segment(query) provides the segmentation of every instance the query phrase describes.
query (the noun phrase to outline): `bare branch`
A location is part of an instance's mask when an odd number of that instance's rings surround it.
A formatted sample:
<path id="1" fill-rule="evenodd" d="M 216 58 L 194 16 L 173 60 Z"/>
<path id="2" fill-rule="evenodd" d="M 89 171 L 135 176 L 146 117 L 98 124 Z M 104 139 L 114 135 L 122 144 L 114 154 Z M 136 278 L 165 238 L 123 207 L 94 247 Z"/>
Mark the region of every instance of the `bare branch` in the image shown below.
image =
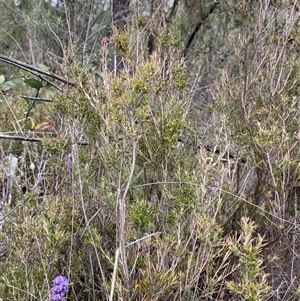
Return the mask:
<path id="1" fill-rule="evenodd" d="M 30 142 L 38 142 L 38 143 L 42 142 L 42 138 L 36 137 L 32 137 L 16 135 L 8 135 L 4 133 L 0 133 L 0 139 L 14 140 Z M 79 145 L 87 145 L 90 143 L 86 140 L 81 140 L 76 143 Z M 44 135 L 47 134 L 56 134 L 52 132 L 37 132 Z"/>
<path id="2" fill-rule="evenodd" d="M 24 99 L 27 99 L 35 101 L 40 101 L 49 102 L 53 102 L 53 100 L 44 98 L 34 97 L 23 95 L 19 96 Z"/>
<path id="3" fill-rule="evenodd" d="M 70 86 L 76 87 L 76 83 L 71 82 L 66 79 L 51 72 L 48 72 L 30 65 L 17 60 L 11 58 L 4 55 L 0 54 L 0 61 L 1 61 L 8 64 L 13 65 L 19 68 L 27 71 L 44 80 L 48 83 L 55 86 L 57 88 L 61 90 L 60 88 L 53 84 L 48 80 L 44 78 L 41 77 L 41 75 L 49 76 L 50 77 Z"/>
<path id="4" fill-rule="evenodd" d="M 183 56 L 186 57 L 187 54 L 196 35 L 200 29 L 202 25 L 204 20 L 208 18 L 214 11 L 218 5 L 220 3 L 217 1 L 216 0 L 212 6 L 211 6 L 209 11 L 207 15 L 201 20 L 198 23 L 194 29 L 190 36 L 183 52 Z"/>
<path id="5" fill-rule="evenodd" d="M 41 138 L 31 137 L 21 136 L 17 136 L 2 134 L 0 132 L 0 139 L 18 140 L 20 141 L 37 142 L 42 142 L 42 139 Z"/>

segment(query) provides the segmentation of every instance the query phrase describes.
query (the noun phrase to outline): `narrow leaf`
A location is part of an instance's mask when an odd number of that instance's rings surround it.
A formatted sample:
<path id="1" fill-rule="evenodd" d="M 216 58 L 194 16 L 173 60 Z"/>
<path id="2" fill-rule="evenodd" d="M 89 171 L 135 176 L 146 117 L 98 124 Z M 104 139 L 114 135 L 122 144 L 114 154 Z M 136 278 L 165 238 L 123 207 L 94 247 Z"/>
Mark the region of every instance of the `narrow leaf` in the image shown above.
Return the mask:
<path id="1" fill-rule="evenodd" d="M 16 87 L 21 88 L 23 87 L 23 82 L 21 78 L 15 78 L 13 79 L 12 80 L 12 81 L 15 85 Z"/>
<path id="2" fill-rule="evenodd" d="M 43 86 L 41 82 L 33 78 L 27 78 L 29 79 L 24 79 L 24 83 L 28 86 L 34 88 L 38 90 Z"/>
<path id="3" fill-rule="evenodd" d="M 0 85 L 0 90 L 5 91 L 9 90 L 10 89 L 16 85 L 11 81 L 7 81 Z"/>

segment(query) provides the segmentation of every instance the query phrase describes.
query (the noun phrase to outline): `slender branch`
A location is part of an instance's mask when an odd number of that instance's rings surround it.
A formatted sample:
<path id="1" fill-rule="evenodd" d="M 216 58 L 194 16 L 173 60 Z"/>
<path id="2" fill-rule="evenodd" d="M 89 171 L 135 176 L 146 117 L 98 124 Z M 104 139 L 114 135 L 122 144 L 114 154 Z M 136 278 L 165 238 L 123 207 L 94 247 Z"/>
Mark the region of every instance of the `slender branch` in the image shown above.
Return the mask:
<path id="1" fill-rule="evenodd" d="M 61 92 L 63 91 L 63 90 L 52 82 L 50 81 L 46 78 L 40 75 L 35 75 L 38 77 L 42 80 L 46 82 L 50 85 L 52 86 Z"/>
<path id="2" fill-rule="evenodd" d="M 175 14 L 177 6 L 178 6 L 178 0 L 174 0 L 171 10 L 169 17 L 169 19 L 171 22 Z"/>
<path id="3" fill-rule="evenodd" d="M 219 3 L 218 1 L 215 1 L 213 5 L 211 7 L 209 11 L 205 17 L 201 20 L 198 23 L 191 34 L 185 47 L 183 54 L 183 55 L 185 58 L 187 54 L 196 35 L 200 29 L 205 19 L 207 19 L 214 11 Z"/>
<path id="4" fill-rule="evenodd" d="M 12 58 L 8 57 L 4 55 L 0 54 L 0 61 L 1 61 L 8 64 L 13 65 L 19 68 L 27 71 L 39 77 L 42 75 L 48 76 L 61 82 L 68 85 L 75 87 L 76 83 L 71 82 L 60 76 L 54 73 L 45 71 L 41 69 L 35 67 Z M 53 85 L 48 79 L 42 78 L 44 80 L 50 84 Z M 54 85 L 57 89 L 58 87 Z"/>
<path id="5" fill-rule="evenodd" d="M 18 136 L 20 135 L 8 135 L 4 133 L 0 133 L 0 139 L 15 140 L 19 141 L 34 142 L 38 142 L 38 143 L 42 142 L 43 139 L 38 137 Z M 84 140 L 81 140 L 76 143 L 79 145 L 87 145 L 89 144 L 88 141 Z M 40 132 L 38 133 L 45 134 L 53 134 L 53 132 Z"/>
<path id="6" fill-rule="evenodd" d="M 42 142 L 42 139 L 41 138 L 33 137 L 20 136 L 16 136 L 8 135 L 0 133 L 0 139 L 18 140 L 20 141 L 37 142 Z"/>
<path id="7" fill-rule="evenodd" d="M 53 102 L 53 100 L 44 98 L 35 97 L 23 95 L 19 96 L 24 99 L 27 99 L 35 101 L 40 101 L 49 102 Z"/>
<path id="8" fill-rule="evenodd" d="M 132 181 L 136 164 L 137 143 L 135 139 L 136 138 L 133 138 L 132 145 L 132 160 L 131 164 L 130 171 L 125 188 L 122 195 L 121 194 L 122 190 L 120 188 L 122 187 L 119 187 L 118 195 L 119 203 L 119 227 L 120 227 L 119 231 L 120 247 L 119 246 L 121 259 L 122 260 L 125 286 L 128 294 L 130 291 L 130 281 L 127 261 L 126 256 L 126 252 L 125 247 L 126 249 L 125 232 L 125 223 L 126 217 L 125 219 L 126 211 L 126 199 L 127 199 L 130 186 L 132 183 Z M 119 180 L 119 186 L 121 183 L 120 182 Z"/>

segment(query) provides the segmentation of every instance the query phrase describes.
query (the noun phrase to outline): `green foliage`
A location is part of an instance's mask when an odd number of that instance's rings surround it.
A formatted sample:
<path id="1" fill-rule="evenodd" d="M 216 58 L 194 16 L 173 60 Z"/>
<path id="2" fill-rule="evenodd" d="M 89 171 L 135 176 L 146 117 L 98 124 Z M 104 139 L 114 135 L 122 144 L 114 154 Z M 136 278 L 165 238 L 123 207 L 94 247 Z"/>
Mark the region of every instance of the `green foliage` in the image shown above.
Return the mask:
<path id="1" fill-rule="evenodd" d="M 40 90 L 43 86 L 44 85 L 40 82 L 42 81 L 39 81 L 33 78 L 25 78 L 24 81 L 24 83 L 28 86 L 33 88 L 37 90 Z"/>
<path id="2" fill-rule="evenodd" d="M 53 138 L 49 139 L 44 139 L 43 142 L 43 147 L 44 147 L 46 152 L 50 155 L 59 155 L 65 152 L 65 148 L 66 149 L 69 147 L 68 142 L 68 140 L 62 139 L 58 139 Z"/>
<path id="3" fill-rule="evenodd" d="M 10 90 L 13 88 L 17 87 L 18 88 L 23 88 L 23 81 L 19 78 L 13 78 L 12 80 L 6 81 L 4 75 L 0 75 L 0 92 L 1 92 L 0 96 L 0 100 L 4 98 L 2 93 Z M 5 95 L 7 93 L 3 94 Z"/>
<path id="4" fill-rule="evenodd" d="M 235 55 L 244 57 L 246 61 L 245 65 L 241 62 L 237 62 L 234 69 L 220 76 L 218 88 L 215 94 L 216 108 L 219 113 L 220 127 L 225 127 L 226 134 L 231 142 L 238 145 L 244 154 L 247 154 L 257 168 L 259 175 L 256 188 L 256 204 L 267 206 L 276 216 L 287 217 L 288 212 L 284 212 L 283 207 L 289 207 L 290 195 L 293 188 L 298 185 L 299 154 L 298 147 L 299 142 L 297 136 L 299 125 L 298 97 L 295 87 L 298 86 L 299 79 L 296 60 L 298 49 L 297 44 L 288 44 L 282 48 L 273 40 L 278 38 L 276 28 L 271 19 L 263 16 L 253 24 L 253 16 L 244 21 L 245 26 L 255 26 L 254 34 L 244 35 L 245 43 L 243 47 L 239 41 L 239 33 L 232 33 L 231 40 L 232 45 L 238 45 Z M 283 57 L 276 51 L 280 48 L 290 53 L 287 57 Z M 263 21 L 268 30 L 268 34 L 264 33 L 259 24 Z M 265 49 L 265 57 L 258 55 L 258 49 Z M 286 24 L 282 31 L 288 32 Z M 257 38 L 261 34 L 265 39 Z"/>
<path id="5" fill-rule="evenodd" d="M 74 202 L 71 198 L 63 200 L 49 198 L 34 208 L 24 204 L 19 204 L 17 212 L 15 222 L 7 224 L 6 233 L 8 235 L 7 246 L 10 251 L 11 260 L 6 262 L 2 262 L 1 279 L 1 286 L 5 288 L 2 297 L 8 300 L 33 300 L 38 297 L 42 299 L 48 293 L 51 280 L 56 274 L 51 268 L 53 266 L 64 269 L 69 268 L 64 264 L 68 257 L 68 252 L 74 231 L 76 231 L 76 225 L 68 217 L 71 213 L 75 219 L 76 213 L 72 210 Z"/>
<path id="6" fill-rule="evenodd" d="M 147 233 L 148 232 L 153 232 L 155 228 L 154 226 L 155 216 L 155 212 L 154 210 L 155 206 L 147 201 L 141 200 L 136 200 L 130 207 L 128 220 L 133 226 L 134 227 L 139 229 L 139 231 Z"/>
<path id="7" fill-rule="evenodd" d="M 129 51 L 130 43 L 128 36 L 126 34 L 119 32 L 116 28 L 115 36 L 116 40 L 115 41 L 116 48 L 117 50 L 117 54 L 121 55 L 122 56 L 126 57 Z"/>
<path id="8" fill-rule="evenodd" d="M 266 297 L 271 290 L 271 288 L 267 282 L 267 275 L 263 271 L 263 259 L 262 257 L 263 239 L 259 234 L 257 238 L 253 238 L 255 228 L 255 224 L 244 216 L 241 221 L 241 231 L 239 239 L 233 238 L 229 238 L 228 243 L 229 247 L 233 254 L 238 257 L 238 265 L 233 274 L 234 280 L 227 283 L 229 289 L 233 295 L 233 300 L 247 300 L 251 301 L 260 300 L 265 300 Z"/>
<path id="9" fill-rule="evenodd" d="M 103 2 L 96 0 L 93 6 L 84 1 L 57 1 L 55 6 L 49 1 L 21 1 L 4 7 L 8 10 L 15 9 L 17 19 L 45 51 L 28 42 L 28 50 L 22 54 L 44 71 L 54 71 L 76 85 L 60 85 L 56 79 L 52 86 L 31 75 L 4 71 L 0 78 L 0 88 L 3 92 L 1 130 L 27 141 L 7 140 L 0 145 L 1 232 L 0 279 L 0 298 L 7 300 L 45 300 L 49 298 L 52 279 L 62 273 L 70 280 L 69 300 L 263 300 L 270 298 L 279 280 L 277 275 L 271 273 L 268 252 L 280 253 L 280 245 L 289 246 L 293 267 L 297 238 L 291 243 L 288 230 L 298 231 L 299 141 L 299 61 L 297 57 L 299 52 L 297 14 L 287 3 L 283 9 L 280 3 L 264 4 L 253 2 L 175 1 L 172 8 L 167 2 L 151 7 L 140 3 L 121 14 L 121 23 L 115 7 L 104 12 Z M 8 153 L 18 155 L 19 164 L 13 179 L 8 176 Z M 12 25 L 12 18 L 0 19 L 1 31 L 6 42 L 9 35 L 3 29 Z M 184 45 L 197 30 L 188 52 L 183 54 Z M 29 100 L 32 94 L 50 99 L 54 102 Z M 281 262 L 286 275 L 296 275 L 296 267 L 292 272 Z M 106 26 L 110 10 L 114 13 L 112 26 Z M 54 125 L 51 132 L 42 131 L 44 124 Z M 209 108 L 198 105 L 202 98 Z M 291 300 L 300 293 L 294 290 Z M 267 241 L 278 236 L 278 241 Z"/>

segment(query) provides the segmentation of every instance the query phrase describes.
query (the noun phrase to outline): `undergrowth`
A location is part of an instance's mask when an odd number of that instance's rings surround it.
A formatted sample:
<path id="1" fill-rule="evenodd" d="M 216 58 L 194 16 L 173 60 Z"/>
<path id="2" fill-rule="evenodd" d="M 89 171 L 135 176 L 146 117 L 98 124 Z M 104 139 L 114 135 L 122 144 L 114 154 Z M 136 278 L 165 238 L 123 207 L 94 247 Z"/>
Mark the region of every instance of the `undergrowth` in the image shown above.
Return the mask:
<path id="1" fill-rule="evenodd" d="M 55 276 L 62 275 L 68 278 L 68 300 L 266 300 L 274 295 L 265 267 L 276 260 L 275 256 L 264 256 L 269 242 L 265 236 L 268 227 L 278 230 L 292 225 L 298 214 L 296 205 L 290 201 L 291 192 L 298 182 L 298 113 L 295 86 L 298 81 L 298 69 L 288 73 L 294 60 L 279 53 L 272 42 L 259 38 L 257 42 L 271 45 L 265 58 L 273 69 L 265 83 L 265 69 L 261 67 L 261 58 L 244 50 L 244 54 L 253 58 L 247 70 L 240 64 L 240 76 L 229 70 L 220 74 L 213 93 L 215 118 L 213 140 L 224 147 L 219 149 L 206 146 L 200 132 L 189 119 L 191 96 L 187 91 L 192 81 L 187 66 L 171 29 L 162 28 L 156 39 L 156 50 L 149 55 L 141 24 L 132 20 L 123 30 L 114 28 L 112 37 L 103 41 L 100 55 L 101 69 L 97 73 L 73 59 L 68 75 L 77 85 L 60 94 L 52 91 L 55 101 L 50 105 L 41 104 L 29 111 L 25 103 L 17 106 L 6 97 L 0 106 L 9 113 L 9 130 L 17 129 L 23 135 L 30 137 L 41 136 L 41 143 L 14 141 L 1 144 L 1 187 L 10 183 L 10 201 L 2 209 L 0 296 L 3 300 L 47 300 L 50 296 Z M 39 132 L 30 123 L 30 119 L 42 124 L 45 113 L 56 127 L 51 133 Z M 122 61 L 122 68 L 109 69 L 112 50 Z M 9 152 L 18 158 L 18 168 L 8 176 L 12 162 L 7 160 Z M 241 38 L 233 34 L 230 42 L 237 46 Z M 285 74 L 291 80 L 281 81 L 280 74 Z M 255 37 L 248 37 L 247 43 L 252 43 Z M 62 281 L 66 282 L 65 278 L 55 278 Z"/>

